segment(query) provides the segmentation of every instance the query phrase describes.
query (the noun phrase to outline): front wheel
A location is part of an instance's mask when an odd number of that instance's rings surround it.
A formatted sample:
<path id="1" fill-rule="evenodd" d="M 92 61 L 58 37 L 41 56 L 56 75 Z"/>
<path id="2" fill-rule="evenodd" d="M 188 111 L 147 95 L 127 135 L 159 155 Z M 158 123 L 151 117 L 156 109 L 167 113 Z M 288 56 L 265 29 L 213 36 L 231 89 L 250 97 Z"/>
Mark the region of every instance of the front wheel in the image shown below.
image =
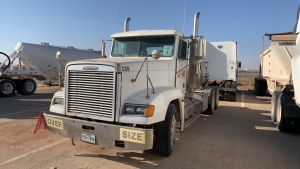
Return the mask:
<path id="1" fill-rule="evenodd" d="M 168 107 L 166 116 L 165 120 L 156 124 L 155 129 L 155 130 L 154 151 L 158 154 L 164 156 L 170 156 L 173 151 L 175 142 L 176 140 L 176 134 L 177 130 L 179 132 L 177 128 L 177 124 L 179 121 L 179 113 L 177 108 L 175 104 L 171 103 L 170 103 Z"/>

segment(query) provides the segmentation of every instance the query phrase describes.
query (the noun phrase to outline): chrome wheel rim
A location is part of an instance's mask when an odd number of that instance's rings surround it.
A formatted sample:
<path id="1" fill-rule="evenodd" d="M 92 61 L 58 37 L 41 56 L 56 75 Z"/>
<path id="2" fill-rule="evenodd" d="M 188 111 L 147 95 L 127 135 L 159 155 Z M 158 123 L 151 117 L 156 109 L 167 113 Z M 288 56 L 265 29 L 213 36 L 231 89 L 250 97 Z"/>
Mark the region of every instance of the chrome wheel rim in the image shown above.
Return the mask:
<path id="1" fill-rule="evenodd" d="M 5 94 L 9 94 L 13 92 L 13 85 L 10 83 L 4 83 L 1 88 L 2 89 L 2 93 Z"/>

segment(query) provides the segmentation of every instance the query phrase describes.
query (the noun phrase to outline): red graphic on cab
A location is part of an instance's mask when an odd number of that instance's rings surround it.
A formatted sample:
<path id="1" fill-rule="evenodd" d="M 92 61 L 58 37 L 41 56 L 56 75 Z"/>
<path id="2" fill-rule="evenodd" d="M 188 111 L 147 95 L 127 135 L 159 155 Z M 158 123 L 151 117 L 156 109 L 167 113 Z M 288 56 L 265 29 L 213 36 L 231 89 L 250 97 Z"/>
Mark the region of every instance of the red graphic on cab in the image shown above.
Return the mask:
<path id="1" fill-rule="evenodd" d="M 177 73 L 177 78 L 185 78 L 186 71 L 184 70 Z"/>

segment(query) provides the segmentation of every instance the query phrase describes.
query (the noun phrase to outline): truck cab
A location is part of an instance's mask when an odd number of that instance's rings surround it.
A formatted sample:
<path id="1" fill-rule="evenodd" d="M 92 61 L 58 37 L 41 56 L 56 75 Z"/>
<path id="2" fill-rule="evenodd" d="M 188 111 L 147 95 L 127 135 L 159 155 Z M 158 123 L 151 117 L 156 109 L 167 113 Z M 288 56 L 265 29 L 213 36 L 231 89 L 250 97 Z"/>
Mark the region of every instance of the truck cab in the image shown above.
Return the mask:
<path id="1" fill-rule="evenodd" d="M 175 141 L 179 138 L 179 133 L 209 108 L 211 113 L 215 107 L 216 89 L 208 89 L 198 88 L 198 76 L 197 67 L 201 62 L 204 55 L 205 40 L 197 36 L 198 32 L 194 33 L 194 37 L 186 37 L 176 30 L 140 30 L 138 31 L 125 31 L 111 36 L 113 42 L 109 58 L 81 60 L 68 63 L 65 69 L 65 82 L 64 91 L 54 95 L 50 109 L 50 113 L 44 114 L 44 118 L 47 124 L 47 128 L 55 133 L 86 142 L 110 148 L 140 150 L 154 149 L 158 154 L 167 156 L 172 153 Z M 195 25 L 194 30 L 198 29 L 198 22 L 199 12 L 195 16 Z"/>

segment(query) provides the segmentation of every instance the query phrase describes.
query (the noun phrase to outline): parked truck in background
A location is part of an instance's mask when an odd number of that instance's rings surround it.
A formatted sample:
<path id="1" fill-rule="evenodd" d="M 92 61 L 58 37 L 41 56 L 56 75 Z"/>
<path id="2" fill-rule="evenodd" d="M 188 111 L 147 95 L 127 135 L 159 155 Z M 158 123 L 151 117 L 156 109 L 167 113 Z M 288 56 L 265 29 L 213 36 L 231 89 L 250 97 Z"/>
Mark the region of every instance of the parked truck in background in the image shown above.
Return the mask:
<path id="1" fill-rule="evenodd" d="M 230 41 L 226 42 L 207 42 L 206 49 L 206 56 L 201 64 L 201 69 L 204 75 L 205 80 L 203 82 L 211 86 L 217 86 L 219 89 L 219 94 L 220 98 L 223 98 L 228 101 L 236 101 L 237 89 L 237 80 L 238 70 L 241 66 L 241 63 L 237 59 L 237 42 Z"/>
<path id="2" fill-rule="evenodd" d="M 100 52 L 94 51 L 90 49 L 86 50 L 78 49 L 71 46 L 63 47 L 53 46 L 48 43 L 41 43 L 41 45 L 21 42 L 16 45 L 13 53 L 9 56 L 2 52 L 0 53 L 4 56 L 6 56 L 6 60 L 0 64 L 0 97 L 6 97 L 14 95 L 16 91 L 21 94 L 25 95 L 29 95 L 34 93 L 37 85 L 35 80 L 33 78 L 40 80 L 44 80 L 44 83 L 47 85 L 51 84 L 51 82 L 59 80 L 59 76 L 61 76 L 59 70 L 60 63 L 63 68 L 67 62 L 82 59 L 96 58 L 100 58 L 101 56 Z M 59 50 L 62 54 L 62 58 L 58 61 L 56 58 L 56 54 Z"/>
<path id="3" fill-rule="evenodd" d="M 125 22 L 125 32 L 112 34 L 112 48 L 110 58 L 76 61 L 68 63 L 65 69 L 65 88 L 54 95 L 50 108 L 50 112 L 43 114 L 48 130 L 60 135 L 109 148 L 119 149 L 140 150 L 154 149 L 160 155 L 168 156 L 172 153 L 175 142 L 179 137 L 180 133 L 204 112 L 212 112 L 215 108 L 217 93 L 217 87 L 199 86 L 200 73 L 198 68 L 205 55 L 205 39 L 198 36 L 198 23 L 200 13 L 196 13 L 194 20 L 194 34 L 190 37 L 186 37 L 177 30 L 148 30 L 128 31 L 128 18 Z"/>
<path id="4" fill-rule="evenodd" d="M 299 37 L 300 28 L 299 24 L 300 6 L 299 7 L 297 15 L 297 20 L 294 32 L 283 33 L 273 34 L 264 34 L 271 40 L 271 44 L 269 48 L 262 52 L 260 56 L 260 76 L 255 78 L 255 87 L 254 91 L 256 95 L 263 95 L 266 93 L 266 89 L 272 96 L 271 103 L 271 119 L 273 122 L 277 122 L 277 128 L 282 132 L 288 132 L 293 130 L 299 127 L 300 119 L 300 76 L 300 35 Z"/>

